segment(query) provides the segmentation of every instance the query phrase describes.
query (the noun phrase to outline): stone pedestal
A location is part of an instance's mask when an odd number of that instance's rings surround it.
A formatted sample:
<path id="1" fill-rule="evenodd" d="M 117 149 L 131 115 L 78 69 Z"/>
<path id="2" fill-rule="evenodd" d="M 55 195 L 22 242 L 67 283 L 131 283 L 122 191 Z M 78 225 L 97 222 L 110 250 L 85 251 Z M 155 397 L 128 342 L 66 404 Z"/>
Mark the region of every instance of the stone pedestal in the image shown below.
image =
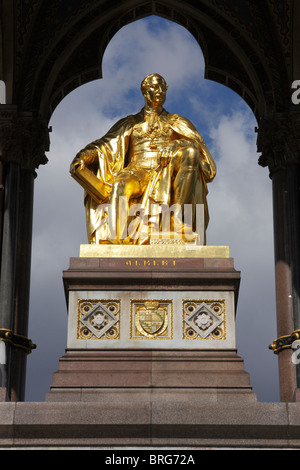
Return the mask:
<path id="1" fill-rule="evenodd" d="M 110 403 L 112 399 L 120 403 L 159 401 L 188 402 L 192 400 L 216 402 L 256 401 L 256 396 L 253 392 L 241 358 L 237 355 L 235 339 L 235 314 L 241 273 L 236 271 L 227 247 L 183 246 L 168 245 L 156 246 L 102 246 L 82 245 L 80 257 L 71 259 L 69 269 L 63 273 L 63 277 L 68 309 L 68 334 L 66 354 L 59 360 L 59 369 L 54 375 L 50 393 L 46 397 L 47 401 L 98 401 Z"/>

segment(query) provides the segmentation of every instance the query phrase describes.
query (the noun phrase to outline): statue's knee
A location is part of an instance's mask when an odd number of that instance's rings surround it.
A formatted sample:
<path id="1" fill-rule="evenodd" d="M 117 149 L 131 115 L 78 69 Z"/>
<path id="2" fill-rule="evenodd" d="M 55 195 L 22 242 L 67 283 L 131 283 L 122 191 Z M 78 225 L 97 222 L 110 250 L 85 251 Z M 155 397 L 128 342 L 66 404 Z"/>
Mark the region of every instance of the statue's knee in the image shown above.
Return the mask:
<path id="1" fill-rule="evenodd" d="M 191 144 L 192 145 L 189 145 L 184 149 L 183 162 L 182 162 L 184 166 L 189 166 L 195 167 L 198 165 L 199 159 L 199 153 L 198 149 Z"/>
<path id="2" fill-rule="evenodd" d="M 114 181 L 112 189 L 112 193 L 116 196 L 124 196 L 126 193 L 126 191 L 128 184 L 125 179 L 121 178 Z"/>
<path id="3" fill-rule="evenodd" d="M 139 184 L 135 177 L 133 178 L 127 175 L 121 175 L 114 181 L 113 185 L 112 192 L 115 196 L 120 197 L 124 196 L 128 198 L 132 197 L 137 191 L 138 187 L 139 189 Z"/>

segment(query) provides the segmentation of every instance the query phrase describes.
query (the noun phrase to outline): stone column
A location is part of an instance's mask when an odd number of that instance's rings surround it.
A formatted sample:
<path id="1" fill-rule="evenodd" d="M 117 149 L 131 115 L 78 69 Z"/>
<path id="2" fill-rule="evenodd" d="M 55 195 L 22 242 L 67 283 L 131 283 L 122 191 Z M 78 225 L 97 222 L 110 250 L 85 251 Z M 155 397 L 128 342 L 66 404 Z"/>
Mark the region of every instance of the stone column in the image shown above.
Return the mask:
<path id="1" fill-rule="evenodd" d="M 35 347 L 27 337 L 29 302 L 33 200 L 33 185 L 36 168 L 47 161 L 44 153 L 48 148 L 48 134 L 46 126 L 40 121 L 27 114 L 18 113 L 15 108 L 5 107 L 0 114 L 0 152 L 4 174 L 3 229 L 1 259 L 0 308 L 0 353 L 2 377 L 0 386 L 6 390 L 6 401 L 24 401 L 26 362 L 27 354 Z"/>
<path id="2" fill-rule="evenodd" d="M 19 166 L 15 163 L 11 162 L 6 165 L 4 202 L 3 219 L 3 233 L 2 240 L 1 263 L 0 300 L 0 323 L 2 331 L 6 335 L 13 330 L 14 298 L 15 300 L 16 252 L 17 246 L 18 204 L 19 182 Z M 5 388 L 9 396 L 8 384 L 11 372 L 10 364 L 11 362 L 11 345 L 9 341 L 4 342 L 5 349 L 1 344 L 2 351 L 1 370 L 1 386 Z"/>
<path id="3" fill-rule="evenodd" d="M 300 331 L 300 196 L 300 113 L 289 113 L 287 114 L 278 114 L 271 117 L 262 119 L 259 126 L 258 143 L 258 151 L 263 152 L 258 162 L 263 166 L 268 166 L 272 180 L 273 196 L 274 240 L 275 268 L 276 292 L 277 324 L 278 337 L 270 347 L 278 356 L 281 401 L 288 402 L 298 400 L 298 389 L 300 389 L 300 367 L 295 360 L 293 345 Z"/>

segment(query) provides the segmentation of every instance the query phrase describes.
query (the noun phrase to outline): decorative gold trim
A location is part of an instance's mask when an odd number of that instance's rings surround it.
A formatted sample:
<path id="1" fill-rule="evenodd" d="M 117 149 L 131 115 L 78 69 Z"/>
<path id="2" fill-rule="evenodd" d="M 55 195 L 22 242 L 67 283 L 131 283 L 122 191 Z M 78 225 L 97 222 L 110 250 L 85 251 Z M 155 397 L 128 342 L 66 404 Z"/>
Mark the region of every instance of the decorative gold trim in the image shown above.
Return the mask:
<path id="1" fill-rule="evenodd" d="M 278 354 L 282 351 L 286 349 L 291 349 L 292 347 L 292 343 L 300 338 L 300 329 L 293 331 L 290 335 L 284 335 L 274 340 L 273 339 L 273 343 L 269 345 L 269 349 L 273 350 L 274 354 Z"/>
<path id="2" fill-rule="evenodd" d="M 196 243 L 198 235 L 199 234 L 195 233 L 190 238 L 186 237 L 182 234 L 174 232 L 151 232 L 150 235 L 150 242 L 149 240 L 150 245 L 180 245 L 187 246 L 185 245 L 198 246 Z"/>
<path id="3" fill-rule="evenodd" d="M 172 300 L 160 299 L 149 299 L 145 300 L 141 299 L 137 300 L 133 299 L 130 301 L 131 307 L 130 330 L 130 339 L 172 339 L 173 335 L 173 304 Z M 152 320 L 149 317 L 149 326 L 147 328 L 147 320 L 142 316 L 147 313 L 154 315 L 157 325 L 153 324 L 150 324 Z M 151 325 L 156 329 L 151 334 Z"/>
<path id="4" fill-rule="evenodd" d="M 36 349 L 36 345 L 32 343 L 32 341 L 25 336 L 13 333 L 12 330 L 0 328 L 0 340 L 8 343 L 14 347 L 17 348 L 25 350 L 27 354 L 31 353 L 33 349 Z"/>

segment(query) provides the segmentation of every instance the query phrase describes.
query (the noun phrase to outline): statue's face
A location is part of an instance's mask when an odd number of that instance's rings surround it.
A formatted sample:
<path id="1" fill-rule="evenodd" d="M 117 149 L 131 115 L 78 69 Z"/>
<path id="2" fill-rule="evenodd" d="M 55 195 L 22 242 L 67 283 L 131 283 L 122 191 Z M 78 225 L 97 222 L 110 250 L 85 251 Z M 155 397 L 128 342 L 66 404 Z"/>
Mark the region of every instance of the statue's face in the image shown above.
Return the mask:
<path id="1" fill-rule="evenodd" d="M 149 83 L 149 84 L 145 92 L 145 98 L 147 102 L 150 106 L 161 106 L 164 104 L 166 97 L 166 89 L 165 82 L 159 77 L 154 76 Z"/>

